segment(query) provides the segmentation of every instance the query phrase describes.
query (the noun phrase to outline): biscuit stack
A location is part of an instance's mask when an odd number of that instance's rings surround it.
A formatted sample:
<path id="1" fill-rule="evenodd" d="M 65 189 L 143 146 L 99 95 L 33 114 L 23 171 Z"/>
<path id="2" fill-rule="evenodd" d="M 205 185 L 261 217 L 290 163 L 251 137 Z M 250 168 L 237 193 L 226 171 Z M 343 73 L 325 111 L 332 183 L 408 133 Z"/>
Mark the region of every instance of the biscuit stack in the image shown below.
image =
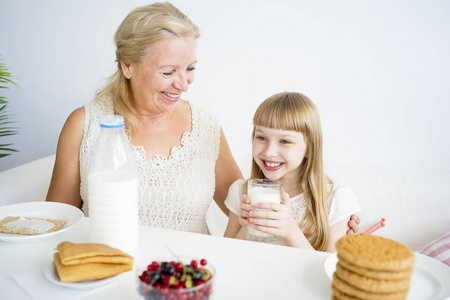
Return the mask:
<path id="1" fill-rule="evenodd" d="M 105 244 L 87 243 L 77 244 L 65 241 L 57 245 L 58 252 L 54 253 L 54 261 L 61 282 L 76 282 L 88 280 L 100 279 L 110 277 L 127 271 L 132 270 L 134 261 L 131 256 L 117 249 L 111 247 Z"/>
<path id="2" fill-rule="evenodd" d="M 409 291 L 410 279 L 414 266 L 414 256 L 411 250 L 406 246 L 395 241 L 376 236 L 362 234 L 357 235 L 347 235 L 340 239 L 336 244 L 338 262 L 336 266 L 336 270 L 333 275 L 332 290 L 332 299 L 365 299 L 369 300 L 384 299 L 389 299 L 393 300 L 406 298 Z"/>

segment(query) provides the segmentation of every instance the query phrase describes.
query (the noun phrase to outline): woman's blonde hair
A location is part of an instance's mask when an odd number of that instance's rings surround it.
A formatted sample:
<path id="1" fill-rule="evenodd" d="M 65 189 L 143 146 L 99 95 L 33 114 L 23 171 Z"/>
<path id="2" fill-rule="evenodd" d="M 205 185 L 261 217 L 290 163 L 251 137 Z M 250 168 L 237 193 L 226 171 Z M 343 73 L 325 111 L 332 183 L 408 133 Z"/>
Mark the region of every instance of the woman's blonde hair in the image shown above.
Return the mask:
<path id="1" fill-rule="evenodd" d="M 192 37 L 196 39 L 200 37 L 200 32 L 198 28 L 187 16 L 182 13 L 174 6 L 168 2 L 160 3 L 158 2 L 150 5 L 137 8 L 130 12 L 120 25 L 115 34 L 117 71 L 110 77 L 105 87 L 96 96 L 97 101 L 101 101 L 105 99 L 113 99 L 113 104 L 115 113 L 123 116 L 127 127 L 127 132 L 130 136 L 137 126 L 137 119 L 131 101 L 129 91 L 129 81 L 123 74 L 121 66 L 121 62 L 134 63 L 141 63 L 150 46 L 159 41 L 169 39 L 175 37 Z"/>
<path id="2" fill-rule="evenodd" d="M 288 92 L 282 92 L 274 95 L 265 100 L 256 110 L 253 120 L 254 129 L 252 135 L 252 142 L 254 139 L 256 126 L 300 132 L 302 133 L 307 147 L 304 159 L 301 164 L 301 173 L 298 179 L 298 188 L 303 192 L 307 210 L 303 219 L 300 223 L 300 227 L 312 246 L 317 250 L 324 250 L 328 243 L 329 237 L 327 200 L 332 190 L 333 184 L 331 180 L 325 176 L 324 171 L 322 153 L 322 132 L 320 119 L 318 111 L 313 102 L 306 96 L 300 93 Z M 261 169 L 253 158 L 250 178 L 265 178 Z"/>

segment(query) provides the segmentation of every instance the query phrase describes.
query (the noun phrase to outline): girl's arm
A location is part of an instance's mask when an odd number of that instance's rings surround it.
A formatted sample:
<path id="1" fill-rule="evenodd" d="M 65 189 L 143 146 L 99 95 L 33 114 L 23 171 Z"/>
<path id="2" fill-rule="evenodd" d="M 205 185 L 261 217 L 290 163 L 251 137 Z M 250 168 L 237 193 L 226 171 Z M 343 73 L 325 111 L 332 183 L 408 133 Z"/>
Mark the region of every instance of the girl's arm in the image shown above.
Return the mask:
<path id="1" fill-rule="evenodd" d="M 239 168 L 232 155 L 226 139 L 222 129 L 220 131 L 220 145 L 219 154 L 218 158 L 216 162 L 215 173 L 215 181 L 216 183 L 214 196 L 214 200 L 223 212 L 228 216 L 229 211 L 224 202 L 226 197 L 228 193 L 229 188 L 232 183 L 239 179 L 243 179 L 243 176 Z"/>
<path id="2" fill-rule="evenodd" d="M 327 252 L 336 252 L 335 243 L 341 238 L 347 234 L 348 224 L 348 219 L 344 219 L 330 227 L 328 244 L 325 250 Z"/>
<path id="3" fill-rule="evenodd" d="M 239 218 L 236 214 L 230 211 L 229 214 L 229 218 L 226 230 L 225 231 L 224 237 L 227 237 L 241 239 L 246 239 L 246 229 L 245 227 L 240 225 L 238 220 Z"/>
<path id="4" fill-rule="evenodd" d="M 82 106 L 70 114 L 64 125 L 59 138 L 56 154 L 56 158 L 52 176 L 47 196 L 46 201 L 59 202 L 70 204 L 75 206 L 81 208 L 82 202 L 80 194 L 79 154 L 81 143 L 83 137 L 84 109 Z"/>

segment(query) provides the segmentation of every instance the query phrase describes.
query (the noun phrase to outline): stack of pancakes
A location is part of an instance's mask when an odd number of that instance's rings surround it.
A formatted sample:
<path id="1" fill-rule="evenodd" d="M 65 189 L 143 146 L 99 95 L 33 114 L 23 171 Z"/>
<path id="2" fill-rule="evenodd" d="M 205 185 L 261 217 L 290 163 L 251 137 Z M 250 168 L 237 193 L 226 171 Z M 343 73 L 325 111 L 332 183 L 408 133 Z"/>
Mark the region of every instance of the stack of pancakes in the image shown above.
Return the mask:
<path id="1" fill-rule="evenodd" d="M 78 244 L 65 241 L 57 245 L 58 252 L 54 253 L 54 261 L 61 282 L 75 282 L 99 279 L 110 277 L 127 271 L 132 270 L 134 259 L 129 255 L 117 249 L 104 244 L 90 243 L 82 243 Z"/>
<path id="2" fill-rule="evenodd" d="M 357 235 L 347 235 L 340 239 L 336 244 L 338 260 L 335 273 L 333 274 L 332 291 L 332 299 L 365 299 L 369 300 L 382 299 L 405 299 L 409 291 L 410 279 L 414 266 L 414 256 L 411 250 L 404 245 L 395 241 L 376 236 L 362 234 Z"/>

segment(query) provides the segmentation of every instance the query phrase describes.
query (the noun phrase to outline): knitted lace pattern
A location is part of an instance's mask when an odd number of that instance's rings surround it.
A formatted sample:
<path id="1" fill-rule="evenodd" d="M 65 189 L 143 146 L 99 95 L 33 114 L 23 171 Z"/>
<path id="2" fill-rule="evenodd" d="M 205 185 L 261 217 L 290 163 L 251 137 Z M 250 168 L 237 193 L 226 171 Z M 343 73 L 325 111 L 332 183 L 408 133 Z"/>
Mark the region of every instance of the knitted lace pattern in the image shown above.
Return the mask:
<path id="1" fill-rule="evenodd" d="M 144 147 L 132 145 L 132 149 L 137 162 L 139 179 L 139 223 L 143 225 L 199 233 L 208 233 L 206 222 L 206 214 L 213 198 L 215 187 L 215 164 L 218 157 L 220 142 L 220 126 L 218 121 L 210 112 L 189 102 L 191 108 L 192 116 L 192 131 L 183 134 L 180 147 L 173 147 L 169 158 L 157 155 L 147 160 Z M 85 216 L 89 216 L 89 203 L 87 183 L 87 179 L 91 154 L 100 131 L 100 120 L 103 115 L 114 114 L 112 101 L 107 99 L 94 100 L 84 106 L 85 111 L 84 134 L 80 151 L 80 176 L 81 182 L 80 191 L 83 202 L 82 209 Z"/>

